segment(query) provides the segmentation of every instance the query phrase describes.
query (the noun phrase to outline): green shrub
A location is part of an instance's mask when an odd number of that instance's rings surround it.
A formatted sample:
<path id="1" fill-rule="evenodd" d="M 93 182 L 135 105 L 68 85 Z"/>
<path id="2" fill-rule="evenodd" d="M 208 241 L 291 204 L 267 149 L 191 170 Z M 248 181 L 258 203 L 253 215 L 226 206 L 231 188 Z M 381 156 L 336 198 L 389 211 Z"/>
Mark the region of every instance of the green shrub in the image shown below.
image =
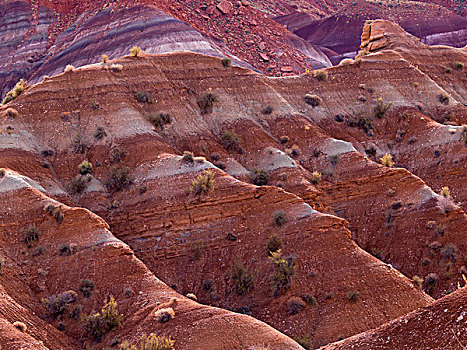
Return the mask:
<path id="1" fill-rule="evenodd" d="M 290 138 L 287 136 L 285 135 L 280 137 L 280 142 L 281 144 L 285 144 L 285 143 L 289 142 Z"/>
<path id="2" fill-rule="evenodd" d="M 357 127 L 364 130 L 368 135 L 373 128 L 373 125 L 372 120 L 368 117 L 363 115 L 359 115 L 357 118 L 356 123 Z"/>
<path id="3" fill-rule="evenodd" d="M 104 184 L 107 189 L 111 192 L 117 192 L 127 188 L 133 183 L 133 178 L 129 168 L 125 166 L 116 166 L 110 168 L 107 179 Z"/>
<path id="4" fill-rule="evenodd" d="M 51 204 L 47 206 L 46 209 L 51 216 L 55 219 L 58 224 L 61 224 L 63 221 L 64 217 L 62 213 L 61 206 L 56 206 L 52 204 Z"/>
<path id="5" fill-rule="evenodd" d="M 136 92 L 135 92 L 134 96 L 137 101 L 141 103 L 152 103 L 153 101 L 152 97 L 150 93 L 151 92 L 143 91 L 138 91 Z"/>
<path id="6" fill-rule="evenodd" d="M 458 71 L 462 71 L 464 68 L 464 64 L 461 62 L 454 62 L 452 66 L 453 66 L 454 69 Z"/>
<path id="7" fill-rule="evenodd" d="M 240 136 L 236 134 L 234 130 L 223 130 L 221 141 L 222 146 L 227 150 L 237 150 L 237 152 L 240 148 L 240 145 L 242 141 Z"/>
<path id="8" fill-rule="evenodd" d="M 432 294 L 434 288 L 439 280 L 439 276 L 435 273 L 429 273 L 425 278 L 423 284 L 423 290 L 428 294 Z"/>
<path id="9" fill-rule="evenodd" d="M 271 256 L 269 258 L 273 264 L 275 268 L 274 273 L 270 276 L 271 280 L 271 286 L 276 297 L 290 288 L 292 277 L 295 273 L 295 260 L 292 258 L 285 259 L 282 256 L 280 248 L 277 252 L 271 252 Z"/>
<path id="10" fill-rule="evenodd" d="M 165 323 L 169 321 L 175 317 L 175 313 L 173 309 L 173 308 L 168 307 L 170 308 L 165 308 L 159 309 L 154 313 L 154 317 L 161 323 Z"/>
<path id="11" fill-rule="evenodd" d="M 142 335 L 139 341 L 135 344 L 130 345 L 129 341 L 124 341 L 120 346 L 120 350 L 173 350 L 174 348 L 175 341 L 169 337 L 161 336 L 157 336 L 153 334 L 148 335 L 150 336 Z"/>
<path id="12" fill-rule="evenodd" d="M 95 140 L 100 140 L 107 136 L 107 134 L 104 128 L 102 127 L 97 127 L 95 132 L 94 135 Z"/>
<path id="13" fill-rule="evenodd" d="M 8 92 L 2 102 L 2 104 L 5 104 L 13 100 L 19 96 L 26 88 L 27 84 L 24 79 L 20 79 L 13 89 Z"/>
<path id="14" fill-rule="evenodd" d="M 35 245 L 39 241 L 40 233 L 39 229 L 33 224 L 32 224 L 27 227 L 28 228 L 23 229 L 24 237 L 25 235 L 24 242 L 27 244 L 28 248 L 29 248 Z"/>
<path id="15" fill-rule="evenodd" d="M 130 54 L 135 57 L 138 57 L 142 51 L 140 47 L 138 46 L 133 46 L 130 50 Z"/>
<path id="16" fill-rule="evenodd" d="M 231 66 L 231 59 L 225 57 L 221 59 L 221 62 L 223 66 L 224 67 L 226 68 Z"/>
<path id="17" fill-rule="evenodd" d="M 50 317 L 55 318 L 60 315 L 62 315 L 77 298 L 77 293 L 71 290 L 55 295 L 53 295 L 48 298 L 43 298 L 42 303 L 46 308 L 48 312 Z"/>
<path id="18" fill-rule="evenodd" d="M 319 96 L 311 94 L 306 94 L 304 98 L 305 102 L 313 107 L 313 108 L 319 106 L 322 102 L 321 98 Z"/>
<path id="19" fill-rule="evenodd" d="M 192 245 L 193 259 L 196 261 L 198 261 L 201 257 L 204 252 L 204 243 L 200 242 L 196 242 Z"/>
<path id="20" fill-rule="evenodd" d="M 280 226 L 284 225 L 287 221 L 286 213 L 282 210 L 278 210 L 280 211 L 276 211 L 273 215 L 273 224 L 280 227 Z"/>
<path id="21" fill-rule="evenodd" d="M 8 108 L 6 111 L 6 116 L 9 117 L 14 118 L 18 116 L 18 111 L 16 109 L 12 108 Z"/>
<path id="22" fill-rule="evenodd" d="M 82 295 L 86 298 L 88 298 L 90 297 L 95 286 L 95 285 L 94 281 L 88 279 L 84 279 L 80 281 L 79 290 L 84 294 Z"/>
<path id="23" fill-rule="evenodd" d="M 80 194 L 86 190 L 87 184 L 90 181 L 86 177 L 79 175 L 74 178 L 73 178 L 68 186 L 69 186 L 69 191 L 73 194 Z"/>
<path id="24" fill-rule="evenodd" d="M 247 292 L 252 289 L 253 285 L 253 275 L 249 272 L 248 272 L 240 258 L 238 258 L 234 265 L 232 269 L 232 278 L 235 283 L 235 292 L 239 295 L 243 295 Z"/>
<path id="25" fill-rule="evenodd" d="M 347 297 L 349 301 L 356 303 L 358 301 L 360 293 L 357 291 L 350 291 L 347 293 Z"/>
<path id="26" fill-rule="evenodd" d="M 212 93 L 208 92 L 202 95 L 198 98 L 197 103 L 200 109 L 202 115 L 203 114 L 207 114 L 212 113 L 214 103 L 218 101 L 217 96 Z"/>
<path id="27" fill-rule="evenodd" d="M 455 261 L 456 259 L 456 254 L 457 250 L 456 246 L 450 243 L 448 244 L 446 244 L 441 250 L 441 255 L 447 260 Z"/>
<path id="28" fill-rule="evenodd" d="M 81 316 L 84 328 L 87 334 L 93 337 L 94 339 L 99 340 L 107 333 L 114 328 L 120 326 L 124 315 L 119 315 L 117 307 L 118 307 L 117 303 L 112 295 L 99 312 Z"/>
<path id="29" fill-rule="evenodd" d="M 153 126 L 161 130 L 163 130 L 165 126 L 169 124 L 173 121 L 172 120 L 170 115 L 166 113 L 160 113 L 155 115 L 151 114 L 148 114 L 147 117 Z"/>
<path id="30" fill-rule="evenodd" d="M 327 72 L 323 70 L 316 70 L 314 74 L 314 76 L 317 80 L 322 81 L 323 81 L 327 80 L 328 76 Z"/>
<path id="31" fill-rule="evenodd" d="M 110 160 L 111 164 L 116 164 L 120 163 L 125 159 L 127 154 L 126 153 L 124 150 L 118 149 L 113 149 L 111 153 L 111 157 Z"/>
<path id="32" fill-rule="evenodd" d="M 440 195 L 446 198 L 450 198 L 450 190 L 448 186 L 443 186 L 440 192 Z"/>
<path id="33" fill-rule="evenodd" d="M 418 276 L 413 276 L 412 279 L 413 283 L 418 287 L 421 289 L 423 285 L 424 279 L 422 277 Z"/>
<path id="34" fill-rule="evenodd" d="M 261 113 L 267 115 L 271 114 L 273 111 L 273 107 L 269 105 L 267 106 L 266 107 L 262 109 Z"/>
<path id="35" fill-rule="evenodd" d="M 208 194 L 214 187 L 214 173 L 210 170 L 204 170 L 203 172 L 196 177 L 196 179 L 191 182 L 191 191 L 195 196 L 199 196 L 203 194 Z"/>
<path id="36" fill-rule="evenodd" d="M 336 166 L 339 161 L 339 155 L 335 154 L 337 155 L 330 155 L 328 158 L 330 162 L 333 166 Z"/>
<path id="37" fill-rule="evenodd" d="M 194 162 L 194 157 L 193 153 L 188 151 L 184 151 L 183 155 L 181 159 L 182 162 L 188 164 L 193 164 Z"/>
<path id="38" fill-rule="evenodd" d="M 391 106 L 393 104 L 390 102 L 386 104 L 385 104 L 382 98 L 383 97 L 378 98 L 376 105 L 374 108 L 373 112 L 373 116 L 380 119 L 384 117 Z"/>
<path id="39" fill-rule="evenodd" d="M 64 256 L 68 256 L 72 254 L 73 252 L 73 251 L 69 243 L 63 243 L 65 244 L 61 244 L 58 249 L 59 255 Z"/>
<path id="40" fill-rule="evenodd" d="M 440 93 L 439 95 L 438 93 L 438 98 L 439 102 L 445 105 L 448 105 L 449 103 L 449 97 L 448 95 L 444 93 Z"/>
<path id="41" fill-rule="evenodd" d="M 311 294 L 307 294 L 303 297 L 303 301 L 304 300 L 306 304 L 311 305 L 315 305 L 317 303 L 317 299 L 312 295 Z"/>
<path id="42" fill-rule="evenodd" d="M 274 234 L 270 236 L 267 244 L 267 253 L 269 256 L 271 252 L 275 252 L 279 250 L 282 246 L 283 243 L 282 242 L 281 237 L 276 234 Z"/>
<path id="43" fill-rule="evenodd" d="M 381 164 L 382 164 L 387 167 L 393 167 L 394 163 L 392 159 L 392 155 L 391 155 L 388 153 L 386 153 L 380 160 Z"/>
<path id="44" fill-rule="evenodd" d="M 85 175 L 91 173 L 92 173 L 92 167 L 93 169 L 92 163 L 85 160 L 83 162 L 79 164 L 78 168 L 79 172 L 81 175 Z"/>
<path id="45" fill-rule="evenodd" d="M 306 350 L 309 350 L 314 349 L 313 345 L 313 341 L 312 337 L 305 335 L 302 336 L 293 338 L 295 341 Z"/>
<path id="46" fill-rule="evenodd" d="M 78 134 L 73 138 L 72 143 L 72 151 L 77 154 L 84 154 L 86 151 L 88 147 L 87 143 L 83 135 L 82 134 Z"/>
<path id="47" fill-rule="evenodd" d="M 311 183 L 315 185 L 321 182 L 322 178 L 322 174 L 318 172 L 314 171 L 312 174 L 310 179 Z"/>
<path id="48" fill-rule="evenodd" d="M 291 315 L 294 315 L 298 313 L 303 310 L 305 306 L 305 302 L 299 297 L 293 297 L 288 300 L 286 308 L 288 313 Z"/>
<path id="49" fill-rule="evenodd" d="M 260 186 L 267 185 L 269 181 L 270 176 L 268 171 L 257 169 L 256 170 L 252 170 L 250 174 L 250 179 L 252 183 L 258 186 Z"/>

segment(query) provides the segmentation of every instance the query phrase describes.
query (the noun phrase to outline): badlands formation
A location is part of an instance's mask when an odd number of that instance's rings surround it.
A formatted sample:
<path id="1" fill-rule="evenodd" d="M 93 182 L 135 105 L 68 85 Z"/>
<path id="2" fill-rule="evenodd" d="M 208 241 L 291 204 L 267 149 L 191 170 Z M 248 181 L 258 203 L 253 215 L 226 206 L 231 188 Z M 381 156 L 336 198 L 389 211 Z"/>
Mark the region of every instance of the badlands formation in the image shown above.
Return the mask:
<path id="1" fill-rule="evenodd" d="M 467 66 L 465 7 L 457 1 L 265 1 L 3 1 L 0 5 L 0 89 L 2 100 L 0 115 L 0 349 L 275 349 L 466 349 L 467 343 Z"/>

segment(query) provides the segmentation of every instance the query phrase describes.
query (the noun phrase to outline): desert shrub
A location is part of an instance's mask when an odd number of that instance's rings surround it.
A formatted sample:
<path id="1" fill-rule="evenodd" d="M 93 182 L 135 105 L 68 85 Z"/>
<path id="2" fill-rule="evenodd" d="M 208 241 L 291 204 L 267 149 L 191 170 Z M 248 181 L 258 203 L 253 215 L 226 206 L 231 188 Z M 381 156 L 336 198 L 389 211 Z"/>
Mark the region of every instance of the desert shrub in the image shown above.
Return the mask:
<path id="1" fill-rule="evenodd" d="M 40 247 L 36 247 L 31 255 L 35 257 L 36 256 L 44 255 L 46 251 L 46 249 L 42 246 L 38 246 Z"/>
<path id="2" fill-rule="evenodd" d="M 276 234 L 274 234 L 269 237 L 267 245 L 267 253 L 269 256 L 271 252 L 275 252 L 279 250 L 282 246 L 282 242 L 281 237 Z"/>
<path id="3" fill-rule="evenodd" d="M 339 160 L 339 155 L 335 154 L 337 155 L 332 155 L 328 156 L 329 162 L 334 166 L 336 166 L 338 164 Z"/>
<path id="4" fill-rule="evenodd" d="M 69 184 L 69 189 L 72 194 L 80 194 L 86 190 L 87 184 L 89 180 L 85 177 L 79 175 L 74 178 L 73 178 Z"/>
<path id="5" fill-rule="evenodd" d="M 55 219 L 58 224 L 61 224 L 63 221 L 64 217 L 62 213 L 61 206 L 56 206 L 52 204 L 48 205 L 45 208 L 49 214 Z"/>
<path id="6" fill-rule="evenodd" d="M 123 70 L 123 66 L 120 64 L 112 64 L 110 67 L 110 69 L 114 72 L 121 72 Z"/>
<path id="7" fill-rule="evenodd" d="M 286 213 L 282 210 L 280 210 L 273 213 L 273 224 L 280 227 L 280 226 L 284 225 L 287 221 Z"/>
<path id="8" fill-rule="evenodd" d="M 138 57 L 140 54 L 142 50 L 141 49 L 139 46 L 133 46 L 130 50 L 130 54 L 134 57 Z"/>
<path id="9" fill-rule="evenodd" d="M 306 94 L 304 98 L 305 102 L 314 108 L 320 105 L 322 101 L 320 97 L 316 95 L 310 94 Z"/>
<path id="10" fill-rule="evenodd" d="M 378 248 L 372 248 L 370 252 L 371 255 L 378 259 L 383 261 L 385 256 L 385 255 L 384 251 Z"/>
<path id="11" fill-rule="evenodd" d="M 216 95 L 212 93 L 208 92 L 202 95 L 198 98 L 197 103 L 200 109 L 202 115 L 203 114 L 207 114 L 212 113 L 214 103 L 218 100 Z"/>
<path id="12" fill-rule="evenodd" d="M 72 309 L 69 314 L 69 317 L 75 319 L 79 319 L 82 312 L 83 306 L 78 304 L 79 305 L 74 305 Z"/>
<path id="13" fill-rule="evenodd" d="M 280 249 L 275 252 L 271 252 L 271 256 L 269 258 L 275 267 L 275 271 L 270 275 L 271 282 L 271 286 L 275 296 L 277 296 L 289 289 L 293 276 L 295 272 L 295 261 L 292 257 L 287 259 L 283 257 Z"/>
<path id="14" fill-rule="evenodd" d="M 95 140 L 100 140 L 107 136 L 107 134 L 104 128 L 102 127 L 97 127 L 95 132 L 94 135 Z"/>
<path id="15" fill-rule="evenodd" d="M 310 336 L 305 335 L 298 337 L 294 337 L 294 340 L 301 346 L 306 350 L 309 350 L 314 349 L 313 344 L 313 340 Z"/>
<path id="16" fill-rule="evenodd" d="M 173 309 L 173 308 L 168 307 L 170 308 L 163 308 L 155 311 L 154 315 L 157 320 L 161 323 L 165 323 L 169 321 L 175 317 L 175 313 Z"/>
<path id="17" fill-rule="evenodd" d="M 450 198 L 450 191 L 448 187 L 447 186 L 443 186 L 440 192 L 440 195 L 446 198 Z"/>
<path id="18" fill-rule="evenodd" d="M 120 163 L 125 159 L 127 154 L 126 153 L 124 150 L 116 148 L 112 150 L 110 158 L 110 163 L 113 164 L 118 164 Z"/>
<path id="19" fill-rule="evenodd" d="M 260 186 L 267 185 L 269 181 L 270 176 L 268 171 L 257 169 L 256 170 L 252 170 L 250 174 L 250 179 L 252 183 L 258 186 Z"/>
<path id="20" fill-rule="evenodd" d="M 95 285 L 94 281 L 88 279 L 84 279 L 80 281 L 79 289 L 83 294 L 83 296 L 87 298 L 90 297 L 95 286 Z"/>
<path id="21" fill-rule="evenodd" d="M 445 93 L 440 93 L 439 95 L 438 93 L 438 98 L 439 102 L 445 105 L 448 105 L 449 103 L 449 96 Z"/>
<path id="22" fill-rule="evenodd" d="M 456 259 L 456 254 L 457 250 L 456 246 L 450 243 L 448 244 L 446 244 L 441 250 L 441 254 L 446 260 L 450 260 L 455 261 Z"/>
<path id="23" fill-rule="evenodd" d="M 464 143 L 467 147 L 467 126 L 464 126 L 462 132 L 460 141 Z"/>
<path id="24" fill-rule="evenodd" d="M 422 288 L 424 280 L 423 277 L 421 277 L 416 275 L 412 277 L 412 280 L 415 285 L 420 288 Z"/>
<path id="25" fill-rule="evenodd" d="M 117 303 L 112 295 L 107 302 L 106 301 L 100 312 L 83 315 L 82 318 L 83 326 L 87 334 L 93 337 L 97 340 L 99 340 L 107 333 L 114 328 L 120 326 L 124 315 L 118 314 L 118 307 Z"/>
<path id="26" fill-rule="evenodd" d="M 430 294 L 434 291 L 433 290 L 439 279 L 439 276 L 435 273 L 429 273 L 425 278 L 423 284 L 423 289 L 429 294 Z"/>
<path id="27" fill-rule="evenodd" d="M 315 185 L 321 182 L 322 178 L 322 174 L 318 172 L 314 171 L 312 174 L 310 179 L 311 183 Z"/>
<path id="28" fill-rule="evenodd" d="M 190 190 L 195 196 L 199 196 L 203 194 L 208 194 L 214 187 L 214 173 L 210 170 L 204 170 L 203 172 L 196 177 L 196 179 L 191 182 L 191 186 Z"/>
<path id="29" fill-rule="evenodd" d="M 253 288 L 253 275 L 249 272 L 247 270 L 242 261 L 239 257 L 235 262 L 232 269 L 232 274 L 231 276 L 234 282 L 234 289 L 237 295 L 243 295 Z"/>
<path id="30" fill-rule="evenodd" d="M 464 68 L 464 64 L 461 62 L 455 62 L 452 64 L 453 68 L 454 69 L 458 71 L 462 71 Z"/>
<path id="31" fill-rule="evenodd" d="M 158 336 L 154 334 L 148 335 L 150 336 L 142 335 L 139 341 L 135 344 L 131 344 L 127 341 L 124 341 L 120 346 L 120 350 L 173 350 L 174 348 L 175 341 L 168 337 L 162 336 Z"/>
<path id="32" fill-rule="evenodd" d="M 327 80 L 328 76 L 327 72 L 323 70 L 316 70 L 314 74 L 314 76 L 317 80 L 322 81 L 323 81 Z"/>
<path id="33" fill-rule="evenodd" d="M 15 321 L 13 324 L 13 326 L 21 332 L 26 332 L 27 328 L 27 327 L 24 323 L 19 321 Z"/>
<path id="34" fill-rule="evenodd" d="M 0 257 L 0 277 L 2 274 L 2 269 L 5 263 L 4 259 Z"/>
<path id="35" fill-rule="evenodd" d="M 81 175 L 85 175 L 91 173 L 92 173 L 92 167 L 93 169 L 92 163 L 85 160 L 79 164 L 78 168 L 79 172 Z"/>
<path id="36" fill-rule="evenodd" d="M 35 245 L 39 241 L 40 233 L 39 229 L 33 224 L 32 224 L 25 228 L 23 230 L 24 238 L 24 242 L 27 244 L 28 248 L 29 248 Z"/>
<path id="37" fill-rule="evenodd" d="M 64 256 L 68 256 L 72 254 L 73 252 L 71 248 L 69 243 L 63 243 L 65 244 L 61 244 L 58 249 L 59 255 Z"/>
<path id="38" fill-rule="evenodd" d="M 294 315 L 298 313 L 303 310 L 305 306 L 305 302 L 299 297 L 293 297 L 288 300 L 286 308 L 288 313 L 291 315 Z"/>
<path id="39" fill-rule="evenodd" d="M 280 142 L 281 144 L 285 144 L 285 143 L 289 142 L 290 138 L 287 136 L 285 135 L 280 137 Z"/>
<path id="40" fill-rule="evenodd" d="M 26 88 L 27 84 L 24 79 L 20 79 L 13 89 L 8 92 L 2 102 L 2 104 L 5 104 L 13 100 L 19 96 Z"/>
<path id="41" fill-rule="evenodd" d="M 194 157 L 193 153 L 188 151 L 184 151 L 183 155 L 181 159 L 182 162 L 188 164 L 193 164 L 194 162 Z"/>
<path id="42" fill-rule="evenodd" d="M 172 121 L 170 114 L 166 113 L 160 113 L 155 115 L 151 114 L 148 114 L 147 117 L 153 126 L 161 130 L 163 130 L 165 126 L 166 125 L 170 124 Z"/>
<path id="43" fill-rule="evenodd" d="M 192 246 L 193 259 L 196 261 L 198 261 L 201 257 L 204 252 L 204 243 L 200 242 L 195 242 Z"/>
<path id="44" fill-rule="evenodd" d="M 221 59 L 222 66 L 228 68 L 226 67 L 230 67 L 231 65 L 231 61 L 232 63 L 231 59 L 230 59 L 226 57 L 225 57 Z"/>
<path id="45" fill-rule="evenodd" d="M 46 308 L 51 318 L 55 318 L 65 312 L 73 302 L 75 302 L 77 298 L 77 293 L 71 290 L 55 295 L 53 295 L 48 298 L 43 298 L 42 303 Z"/>
<path id="46" fill-rule="evenodd" d="M 373 128 L 373 124 L 372 120 L 368 117 L 364 115 L 359 115 L 356 120 L 356 126 L 361 129 L 363 129 L 368 135 L 370 132 Z"/>
<path id="47" fill-rule="evenodd" d="M 0 168 L 0 178 L 3 178 L 6 174 L 6 169 L 4 168 Z"/>
<path id="48" fill-rule="evenodd" d="M 392 155 L 391 155 L 388 153 L 386 153 L 380 160 L 381 164 L 382 164 L 387 167 L 391 167 L 395 164 L 394 163 L 392 159 Z"/>
<path id="49" fill-rule="evenodd" d="M 109 58 L 108 55 L 103 54 L 101 57 L 102 64 L 103 62 L 104 64 L 108 62 Z"/>
<path id="50" fill-rule="evenodd" d="M 85 153 L 88 147 L 87 143 L 83 135 L 82 134 L 78 134 L 73 138 L 71 148 L 72 146 L 72 151 L 77 154 L 81 154 Z"/>
<path id="51" fill-rule="evenodd" d="M 326 300 L 330 300 L 334 298 L 334 293 L 330 292 L 328 293 L 326 293 L 325 298 Z"/>
<path id="52" fill-rule="evenodd" d="M 266 107 L 262 109 L 261 113 L 267 115 L 271 114 L 273 111 L 273 107 L 269 105 L 267 106 Z"/>
<path id="53" fill-rule="evenodd" d="M 221 141 L 222 146 L 227 150 L 238 150 L 240 149 L 240 145 L 242 141 L 240 136 L 233 130 L 223 130 Z"/>
<path id="54" fill-rule="evenodd" d="M 315 305 L 317 302 L 317 300 L 313 295 L 309 294 L 305 294 L 304 298 L 303 296 L 303 300 L 304 300 L 306 304 L 311 305 Z"/>
<path id="55" fill-rule="evenodd" d="M 64 70 L 65 74 L 66 72 L 70 72 L 74 71 L 75 67 L 72 65 L 66 65 L 65 69 Z"/>
<path id="56" fill-rule="evenodd" d="M 137 101 L 141 103 L 152 103 L 153 100 L 150 92 L 144 91 L 138 91 L 134 93 L 134 96 Z"/>
<path id="57" fill-rule="evenodd" d="M 360 293 L 357 291 L 350 291 L 347 293 L 347 297 L 349 301 L 354 302 L 354 303 L 358 301 Z"/>
<path id="58" fill-rule="evenodd" d="M 133 176 L 132 176 L 129 168 L 125 166 L 115 166 L 110 168 L 107 179 L 104 184 L 107 189 L 111 192 L 117 192 L 127 188 L 133 183 Z"/>
<path id="59" fill-rule="evenodd" d="M 382 98 L 383 97 L 378 98 L 376 105 L 374 108 L 373 112 L 373 116 L 380 119 L 384 117 L 391 106 L 393 104 L 390 102 L 386 104 L 385 104 Z"/>
<path id="60" fill-rule="evenodd" d="M 16 109 L 12 108 L 8 108 L 6 111 L 6 116 L 14 118 L 18 116 L 18 111 Z"/>
<path id="61" fill-rule="evenodd" d="M 203 290 L 204 290 L 208 292 L 213 292 L 214 290 L 213 286 L 214 282 L 213 280 L 204 280 L 203 282 L 202 280 L 202 284 Z"/>

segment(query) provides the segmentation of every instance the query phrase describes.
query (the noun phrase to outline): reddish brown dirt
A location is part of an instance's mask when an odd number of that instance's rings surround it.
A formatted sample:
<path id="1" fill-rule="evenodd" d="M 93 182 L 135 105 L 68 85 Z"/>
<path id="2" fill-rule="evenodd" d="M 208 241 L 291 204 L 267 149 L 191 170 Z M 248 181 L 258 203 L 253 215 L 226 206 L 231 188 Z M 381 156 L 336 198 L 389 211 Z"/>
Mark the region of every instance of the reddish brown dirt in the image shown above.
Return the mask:
<path id="1" fill-rule="evenodd" d="M 402 348 L 413 349 L 419 348 L 422 343 L 424 349 L 435 349 L 458 350 L 464 349 L 467 342 L 466 321 L 467 313 L 466 309 L 467 295 L 467 288 L 464 288 L 438 301 L 427 307 L 417 310 L 374 330 L 370 331 L 331 345 L 322 348 L 323 350 L 352 349 L 400 349 Z"/>

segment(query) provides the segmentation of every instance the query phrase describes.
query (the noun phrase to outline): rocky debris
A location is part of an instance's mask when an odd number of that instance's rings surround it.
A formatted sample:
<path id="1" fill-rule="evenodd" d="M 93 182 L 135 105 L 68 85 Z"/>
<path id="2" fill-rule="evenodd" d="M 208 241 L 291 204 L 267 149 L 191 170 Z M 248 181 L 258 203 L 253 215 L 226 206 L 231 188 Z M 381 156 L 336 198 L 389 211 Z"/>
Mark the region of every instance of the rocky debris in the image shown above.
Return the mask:
<path id="1" fill-rule="evenodd" d="M 232 10 L 233 7 L 229 0 L 223 0 L 215 7 L 223 14 L 229 14 Z"/>

